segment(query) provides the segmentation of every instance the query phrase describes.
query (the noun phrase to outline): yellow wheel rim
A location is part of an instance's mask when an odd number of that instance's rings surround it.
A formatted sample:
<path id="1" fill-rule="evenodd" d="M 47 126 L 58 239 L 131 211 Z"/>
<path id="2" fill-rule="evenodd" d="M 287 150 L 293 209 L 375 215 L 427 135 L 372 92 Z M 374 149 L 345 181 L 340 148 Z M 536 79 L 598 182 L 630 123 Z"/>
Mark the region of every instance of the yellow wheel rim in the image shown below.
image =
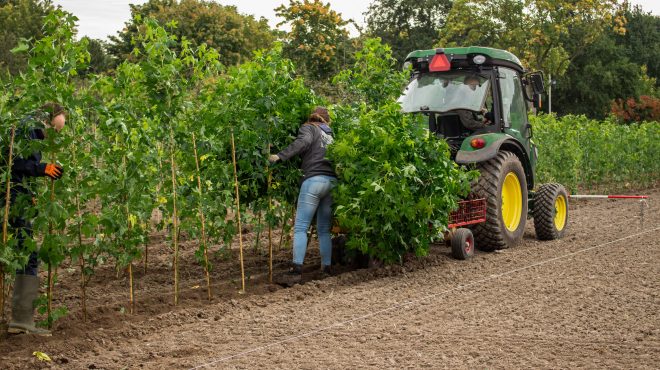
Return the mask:
<path id="1" fill-rule="evenodd" d="M 567 215 L 567 205 L 565 197 L 563 195 L 559 195 L 555 201 L 555 211 L 554 222 L 556 229 L 560 231 L 564 229 L 566 223 Z"/>
<path id="2" fill-rule="evenodd" d="M 512 232 L 516 230 L 519 225 L 523 206 L 522 201 L 522 193 L 519 179 L 515 173 L 511 172 L 506 175 L 502 188 L 502 217 L 505 227 Z"/>

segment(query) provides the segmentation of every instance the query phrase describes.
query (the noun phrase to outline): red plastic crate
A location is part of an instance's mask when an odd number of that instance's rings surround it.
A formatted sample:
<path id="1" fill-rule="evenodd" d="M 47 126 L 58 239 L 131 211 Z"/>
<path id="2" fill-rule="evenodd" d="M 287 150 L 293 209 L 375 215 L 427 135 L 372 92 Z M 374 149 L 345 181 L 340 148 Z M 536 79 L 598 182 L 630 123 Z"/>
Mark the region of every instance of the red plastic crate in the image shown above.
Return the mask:
<path id="1" fill-rule="evenodd" d="M 450 214 L 448 227 L 453 228 L 480 223 L 486 221 L 486 209 L 487 205 L 485 197 L 480 199 L 468 200 L 458 202 L 459 208 Z"/>

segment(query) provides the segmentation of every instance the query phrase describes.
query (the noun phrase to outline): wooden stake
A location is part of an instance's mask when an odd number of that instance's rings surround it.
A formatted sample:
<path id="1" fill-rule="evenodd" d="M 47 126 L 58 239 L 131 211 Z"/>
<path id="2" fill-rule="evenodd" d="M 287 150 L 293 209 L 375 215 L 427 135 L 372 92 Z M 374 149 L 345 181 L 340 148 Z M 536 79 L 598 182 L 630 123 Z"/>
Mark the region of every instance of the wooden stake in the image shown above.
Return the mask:
<path id="1" fill-rule="evenodd" d="M 158 158 L 159 172 L 158 170 L 159 176 L 159 181 L 156 190 L 156 197 L 157 201 L 160 198 L 161 192 L 164 186 L 163 171 L 163 166 L 162 162 L 161 153 L 162 151 L 164 154 L 164 150 L 162 148 L 162 144 L 158 142 L 157 146 Z M 161 216 L 158 220 L 159 223 L 162 222 L 162 212 L 160 216 Z"/>
<path id="2" fill-rule="evenodd" d="M 52 310 L 52 288 L 53 284 L 52 273 L 52 266 L 49 262 L 48 267 L 48 273 L 47 302 L 47 317 L 48 329 L 52 329 L 52 318 L 51 314 Z"/>
<path id="3" fill-rule="evenodd" d="M 129 260 L 128 270 L 129 276 L 129 313 L 132 314 L 134 313 L 134 296 L 133 277 L 132 264 L 132 260 Z M 126 210 L 128 223 L 128 234 L 130 238 L 132 231 L 133 226 L 131 222 L 130 212 L 128 204 L 128 194 L 125 197 Z M 127 157 L 124 157 L 124 171 L 126 171 L 126 167 L 125 158 Z"/>
<path id="4" fill-rule="evenodd" d="M 11 177 L 11 172 L 13 156 L 13 147 L 15 136 L 15 125 L 12 125 L 11 130 L 11 134 L 9 146 L 9 150 L 7 164 L 8 162 L 6 177 L 7 178 L 6 183 L 5 204 L 2 231 L 2 242 L 3 240 L 2 249 L 7 248 L 8 236 L 8 221 L 10 205 Z M 5 292 L 4 269 L 4 265 L 0 262 L 0 308 L 2 320 L 3 323 L 5 320 Z"/>
<path id="5" fill-rule="evenodd" d="M 84 273 L 85 265 L 83 256 L 80 257 L 81 277 L 81 288 L 82 294 L 81 298 L 82 302 L 83 320 L 83 322 L 87 322 L 86 296 L 86 290 L 87 280 Z"/>
<path id="6" fill-rule="evenodd" d="M 81 302 L 83 314 L 83 322 L 87 322 L 86 297 L 86 289 L 85 266 L 84 252 L 82 248 L 82 234 L 81 225 L 82 225 L 80 204 L 78 192 L 75 198 L 77 210 L 78 224 L 78 241 L 81 252 L 80 257 L 79 255 L 81 274 Z M 78 190 L 78 182 L 76 178 L 76 187 Z"/>
<path id="7" fill-rule="evenodd" d="M 239 187 L 237 175 L 237 167 L 235 145 L 233 127 L 231 133 L 232 154 L 234 173 L 234 179 L 236 196 L 237 218 L 239 237 L 240 259 L 242 288 L 240 293 L 245 293 L 245 277 L 244 266 L 243 251 L 242 232 L 240 212 L 240 202 Z"/>
<path id="8" fill-rule="evenodd" d="M 128 270 L 129 274 L 130 293 L 129 304 L 130 304 L 129 311 L 132 315 L 134 312 L 134 298 L 133 277 L 132 266 L 132 262 L 133 261 L 129 262 Z"/>
<path id="9" fill-rule="evenodd" d="M 202 246 L 204 254 L 204 264 L 205 274 L 207 286 L 207 292 L 208 300 L 211 301 L 212 297 L 210 280 L 209 267 L 208 252 L 207 243 L 205 231 L 205 217 L 203 212 L 202 201 L 202 197 L 201 174 L 197 150 L 195 135 L 196 134 L 192 133 L 192 137 L 195 161 L 196 165 L 199 196 L 199 212 L 201 225 L 202 239 Z"/>
<path id="10" fill-rule="evenodd" d="M 272 226 L 270 222 L 268 222 L 268 242 L 269 264 L 269 283 L 273 284 L 273 259 L 272 236 Z M 271 192 L 272 176 L 272 172 L 270 168 L 270 161 L 268 161 L 266 169 L 267 175 L 268 206 L 267 216 L 271 216 L 272 208 L 272 196 Z M 269 154 L 272 146 L 271 143 L 271 125 L 269 125 L 268 130 L 268 143 L 267 150 Z"/>
<path id="11" fill-rule="evenodd" d="M 260 209 L 257 215 L 257 217 L 258 222 L 257 223 L 257 229 L 256 238 L 253 251 L 255 255 L 259 252 L 261 231 L 262 223 L 262 213 Z"/>
<path id="12" fill-rule="evenodd" d="M 174 271 L 174 304 L 178 305 L 178 282 L 178 232 L 178 221 L 176 203 L 177 196 L 176 191 L 176 167 L 174 156 L 174 138 L 172 129 L 170 126 L 170 149 L 171 171 L 173 206 L 173 228 L 172 233 L 174 253 L 173 261 Z"/>
<path id="13" fill-rule="evenodd" d="M 48 267 L 48 277 L 47 300 L 47 305 L 48 329 L 52 329 L 52 296 L 53 286 L 52 265 L 49 260 Z M 55 201 L 55 189 L 54 191 L 55 180 L 51 178 L 50 182 L 51 188 L 50 197 L 50 201 L 53 202 Z M 52 236 L 54 232 L 53 227 L 52 221 L 49 221 L 48 229 L 49 228 L 48 234 Z"/>
<path id="14" fill-rule="evenodd" d="M 268 224 L 268 238 L 269 260 L 269 283 L 273 283 L 273 256 L 272 233 L 272 226 L 270 222 Z M 268 209 L 269 215 L 272 210 L 272 197 L 270 193 L 271 184 L 272 180 L 272 174 L 269 168 L 268 173 L 268 186 L 269 194 Z"/>
<path id="15" fill-rule="evenodd" d="M 81 305 L 83 316 L 83 322 L 87 322 L 86 295 L 85 261 L 85 254 L 82 245 L 82 214 L 80 204 L 80 193 L 79 176 L 75 176 L 75 180 L 76 196 L 75 194 L 76 213 L 78 220 L 77 228 L 78 238 L 78 246 L 80 250 L 79 262 L 80 266 L 80 271 Z M 77 158 L 77 150 L 74 146 L 73 158 Z M 85 146 L 89 155 L 90 149 L 89 141 L 86 146 Z M 93 157 L 94 164 L 96 168 L 96 157 Z"/>
<path id="16" fill-rule="evenodd" d="M 144 249 L 144 275 L 148 274 L 147 273 L 148 250 L 150 228 L 148 224 L 147 227 L 147 237 L 145 238 Z"/>

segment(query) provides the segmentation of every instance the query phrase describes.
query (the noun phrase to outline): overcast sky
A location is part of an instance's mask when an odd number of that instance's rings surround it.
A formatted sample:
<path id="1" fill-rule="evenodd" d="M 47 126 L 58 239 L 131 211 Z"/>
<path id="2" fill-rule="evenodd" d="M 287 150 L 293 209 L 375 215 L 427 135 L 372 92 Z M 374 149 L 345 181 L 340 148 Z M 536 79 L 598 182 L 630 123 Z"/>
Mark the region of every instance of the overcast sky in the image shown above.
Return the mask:
<path id="1" fill-rule="evenodd" d="M 140 4 L 146 2 L 145 0 L 54 0 L 55 4 L 60 5 L 66 10 L 74 14 L 80 19 L 78 24 L 79 36 L 88 36 L 92 38 L 106 39 L 108 35 L 114 35 L 123 28 L 124 24 L 130 17 L 129 3 Z M 273 28 L 281 20 L 276 17 L 273 9 L 284 3 L 288 4 L 289 0 L 219 0 L 215 2 L 225 5 L 235 5 L 241 13 L 254 15 L 257 19 L 261 17 L 266 17 Z M 359 24 L 364 24 L 364 18 L 363 13 L 367 10 L 370 0 L 323 0 L 330 3 L 332 9 L 342 14 L 343 19 L 352 19 Z M 630 4 L 640 4 L 645 11 L 649 11 L 655 15 L 660 15 L 660 0 L 632 0 Z M 355 29 L 350 31 L 355 34 Z"/>

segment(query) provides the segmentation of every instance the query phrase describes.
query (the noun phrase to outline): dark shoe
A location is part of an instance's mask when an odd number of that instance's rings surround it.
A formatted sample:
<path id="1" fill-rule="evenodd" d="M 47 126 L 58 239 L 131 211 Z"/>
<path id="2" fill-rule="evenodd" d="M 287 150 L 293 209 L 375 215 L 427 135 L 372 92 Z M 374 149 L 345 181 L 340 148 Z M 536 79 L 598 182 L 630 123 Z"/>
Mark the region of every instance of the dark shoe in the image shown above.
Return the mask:
<path id="1" fill-rule="evenodd" d="M 8 326 L 8 333 L 15 334 L 24 333 L 45 336 L 50 336 L 51 332 L 47 330 L 35 327 L 34 322 L 34 302 L 37 298 L 38 294 L 38 277 L 30 275 L 17 274 L 15 280 L 12 303 L 12 320 Z"/>
<path id="2" fill-rule="evenodd" d="M 294 264 L 289 270 L 289 271 L 281 275 L 277 278 L 275 282 L 280 285 L 287 287 L 291 287 L 297 284 L 302 284 L 302 265 Z"/>
<path id="3" fill-rule="evenodd" d="M 330 277 L 333 276 L 333 271 L 330 265 L 322 265 L 321 268 L 321 274 L 322 278 Z"/>

